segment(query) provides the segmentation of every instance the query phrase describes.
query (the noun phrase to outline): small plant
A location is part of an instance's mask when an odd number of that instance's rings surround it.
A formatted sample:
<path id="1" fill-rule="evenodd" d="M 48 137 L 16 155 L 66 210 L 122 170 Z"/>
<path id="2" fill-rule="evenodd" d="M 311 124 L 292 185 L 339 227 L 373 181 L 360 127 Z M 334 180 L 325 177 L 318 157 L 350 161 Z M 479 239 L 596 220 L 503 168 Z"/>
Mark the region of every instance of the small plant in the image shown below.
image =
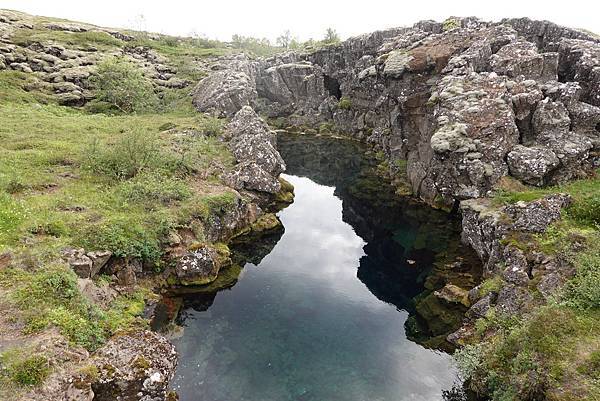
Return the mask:
<path id="1" fill-rule="evenodd" d="M 443 26 L 442 27 L 443 31 L 448 31 L 453 29 L 458 28 L 461 26 L 459 21 L 457 19 L 453 18 L 448 18 L 443 22 Z"/>
<path id="2" fill-rule="evenodd" d="M 343 97 L 339 100 L 338 105 L 338 107 L 343 110 L 347 110 L 351 109 L 352 105 L 352 101 L 348 98 L 347 97 Z"/>
<path id="3" fill-rule="evenodd" d="M 470 379 L 481 366 L 483 362 L 484 352 L 482 345 L 476 344 L 478 345 L 467 345 L 455 352 L 454 355 L 459 370 L 463 379 L 466 380 Z"/>
<path id="4" fill-rule="evenodd" d="M 119 191 L 126 199 L 136 202 L 159 202 L 165 204 L 175 201 L 180 201 L 189 198 L 192 194 L 190 189 L 184 181 L 177 179 L 168 177 L 163 174 L 149 172 L 151 173 L 143 173 L 121 184 Z"/>
<path id="5" fill-rule="evenodd" d="M 154 91 L 151 81 L 145 77 L 140 69 L 130 62 L 122 58 L 117 57 L 113 57 L 105 60 L 98 64 L 96 74 L 90 78 L 90 82 L 96 93 L 96 102 L 104 103 L 124 113 L 141 112 L 152 110 L 156 108 L 158 103 L 158 99 Z"/>
<path id="6" fill-rule="evenodd" d="M 15 363 L 9 366 L 10 375 L 13 381 L 21 385 L 39 385 L 46 379 L 50 372 L 50 369 L 48 360 L 45 356 L 39 355 L 33 355 Z"/>
<path id="7" fill-rule="evenodd" d="M 103 144 L 96 140 L 92 141 L 88 148 L 84 157 L 86 159 L 85 167 L 93 172 L 107 175 L 122 180 L 131 178 L 139 174 L 143 171 L 154 170 L 161 168 L 167 169 L 177 163 L 174 156 L 163 150 L 158 134 L 134 129 L 123 134 L 114 145 Z"/>
<path id="8" fill-rule="evenodd" d="M 568 215 L 580 223 L 591 226 L 600 226 L 600 193 L 593 193 L 588 197 L 580 199 L 574 202 L 573 205 L 568 208 Z"/>
<path id="9" fill-rule="evenodd" d="M 203 133 L 208 136 L 218 136 L 222 132 L 223 126 L 223 121 L 217 118 L 211 117 L 207 117 L 201 121 L 200 126 Z"/>

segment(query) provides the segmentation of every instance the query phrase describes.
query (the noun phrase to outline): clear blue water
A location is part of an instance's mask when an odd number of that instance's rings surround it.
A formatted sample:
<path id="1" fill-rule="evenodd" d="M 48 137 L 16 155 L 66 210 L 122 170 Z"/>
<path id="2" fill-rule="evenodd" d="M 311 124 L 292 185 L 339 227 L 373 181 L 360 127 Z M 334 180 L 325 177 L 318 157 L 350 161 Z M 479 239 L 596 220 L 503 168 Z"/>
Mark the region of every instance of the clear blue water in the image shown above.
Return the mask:
<path id="1" fill-rule="evenodd" d="M 330 159 L 332 150 L 323 150 L 322 158 L 307 150 L 294 154 L 294 141 L 281 151 L 288 164 L 288 174 L 284 177 L 295 186 L 295 202 L 278 214 L 285 228 L 284 234 L 271 240 L 269 250 L 246 264 L 236 284 L 215 294 L 187 294 L 179 322 L 185 327 L 183 336 L 175 341 L 180 359 L 174 386 L 183 401 L 301 401 L 359 401 L 442 400 L 442 390 L 450 388 L 457 378 L 452 358 L 446 353 L 425 347 L 408 339 L 405 327 L 414 305 L 412 299 L 424 290 L 423 284 L 431 269 L 435 254 L 455 235 L 445 216 L 417 207 L 386 202 L 388 192 L 378 190 L 379 181 L 365 180 L 363 173 L 368 163 L 344 147 L 334 145 L 336 158 Z M 376 192 L 365 199 L 361 196 L 374 186 Z"/>

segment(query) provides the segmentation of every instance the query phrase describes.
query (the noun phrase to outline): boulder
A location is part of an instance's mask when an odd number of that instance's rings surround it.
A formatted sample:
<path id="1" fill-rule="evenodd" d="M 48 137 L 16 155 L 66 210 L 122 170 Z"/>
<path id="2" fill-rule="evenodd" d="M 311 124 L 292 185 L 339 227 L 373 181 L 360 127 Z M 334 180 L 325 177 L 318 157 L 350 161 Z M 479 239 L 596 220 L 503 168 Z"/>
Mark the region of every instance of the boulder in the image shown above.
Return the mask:
<path id="1" fill-rule="evenodd" d="M 233 188 L 238 190 L 245 189 L 264 192 L 272 194 L 277 194 L 281 189 L 281 185 L 277 178 L 264 169 L 257 163 L 253 161 L 246 161 L 236 165 L 233 170 L 223 175 L 223 178 L 226 184 Z"/>
<path id="2" fill-rule="evenodd" d="M 117 335 L 113 337 L 101 348 L 95 353 L 90 362 L 98 368 L 98 378 L 91 383 L 95 401 L 112 401 L 117 399 L 122 401 L 155 400 L 166 400 L 170 380 L 174 377 L 177 364 L 177 353 L 174 346 L 165 338 L 154 332 L 143 330 Z"/>
<path id="3" fill-rule="evenodd" d="M 469 307 L 470 303 L 468 296 L 468 291 L 453 284 L 446 284 L 443 288 L 439 290 L 434 292 L 437 297 L 447 302 L 452 303 L 458 303 L 464 306 Z"/>
<path id="4" fill-rule="evenodd" d="M 82 278 L 89 278 L 92 276 L 93 266 L 93 261 L 85 253 L 84 249 L 66 248 L 68 249 L 63 250 L 62 255 L 69 265 L 78 276 Z"/>
<path id="5" fill-rule="evenodd" d="M 547 195 L 543 198 L 528 203 L 520 202 L 504 207 L 504 211 L 512 220 L 512 229 L 533 233 L 540 233 L 545 232 L 548 226 L 552 223 L 560 219 L 561 215 L 561 209 L 567 207 L 571 202 L 571 197 L 566 194 Z"/>
<path id="6" fill-rule="evenodd" d="M 197 249 L 183 255 L 177 263 L 175 269 L 176 276 L 183 285 L 200 285 L 207 284 L 215 280 L 219 271 L 220 266 L 217 260 L 217 253 L 211 246 L 203 245 Z"/>
<path id="7" fill-rule="evenodd" d="M 511 175 L 528 184 L 532 185 L 541 186 L 549 182 L 548 175 L 561 163 L 556 154 L 546 147 L 540 145 L 532 147 L 526 147 L 518 144 L 507 156 L 507 161 Z"/>

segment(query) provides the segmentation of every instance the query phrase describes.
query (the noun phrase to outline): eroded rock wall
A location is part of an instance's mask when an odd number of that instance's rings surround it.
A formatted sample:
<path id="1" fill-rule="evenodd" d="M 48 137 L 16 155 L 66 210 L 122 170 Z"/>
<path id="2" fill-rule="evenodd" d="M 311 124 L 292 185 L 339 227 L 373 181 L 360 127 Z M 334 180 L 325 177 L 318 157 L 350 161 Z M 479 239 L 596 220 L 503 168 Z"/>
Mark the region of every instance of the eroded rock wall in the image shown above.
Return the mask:
<path id="1" fill-rule="evenodd" d="M 461 200 L 486 197 L 503 176 L 510 175 L 527 184 L 541 186 L 586 176 L 597 165 L 600 146 L 600 42 L 591 35 L 543 21 L 513 19 L 491 24 L 471 17 L 443 23 L 424 21 L 407 28 L 399 28 L 367 34 L 309 53 L 290 53 L 266 59 L 252 60 L 244 56 L 222 61 L 217 73 L 201 82 L 196 89 L 195 104 L 202 111 L 218 110 L 217 114 L 230 116 L 247 104 L 269 117 L 286 117 L 290 124 L 316 126 L 325 122 L 334 122 L 336 129 L 371 143 L 384 152 L 392 167 L 405 164 L 414 194 L 431 204 L 451 206 Z M 243 80 L 231 79 L 237 74 L 243 74 Z"/>

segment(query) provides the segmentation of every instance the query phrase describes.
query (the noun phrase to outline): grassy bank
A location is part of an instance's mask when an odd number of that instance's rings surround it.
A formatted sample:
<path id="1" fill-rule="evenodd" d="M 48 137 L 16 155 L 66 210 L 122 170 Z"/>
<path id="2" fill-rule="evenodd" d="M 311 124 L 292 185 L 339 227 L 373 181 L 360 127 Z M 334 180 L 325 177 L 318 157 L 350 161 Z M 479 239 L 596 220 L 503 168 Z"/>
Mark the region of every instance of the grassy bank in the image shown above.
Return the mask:
<path id="1" fill-rule="evenodd" d="M 597 177 L 573 182 L 562 186 L 539 189 L 521 187 L 499 192 L 494 199 L 497 205 L 537 199 L 547 194 L 560 192 L 570 194 L 574 202 L 562 214 L 563 218 L 551 225 L 545 233 L 518 239 L 519 247 L 532 251 L 539 251 L 558 257 L 561 261 L 574 267 L 575 275 L 553 299 L 523 317 L 505 316 L 492 309 L 485 318 L 478 321 L 476 327 L 479 338 L 477 344 L 468 346 L 458 353 L 458 360 L 466 377 L 472 379 L 475 386 L 492 394 L 492 399 L 497 401 L 524 399 L 545 393 L 548 400 L 600 400 L 600 231 L 600 179 Z M 484 291 L 493 291 L 503 284 L 498 276 L 487 280 L 483 287 Z M 531 291 L 534 299 L 540 300 L 541 296 L 537 291 L 533 281 Z"/>
<path id="2" fill-rule="evenodd" d="M 60 256 L 65 247 L 82 247 L 88 250 L 105 249 L 120 257 L 141 259 L 145 269 L 160 271 L 165 268 L 162 255 L 169 234 L 179 227 L 190 227 L 200 241 L 203 237 L 203 222 L 236 199 L 233 193 L 219 181 L 220 174 L 233 166 L 233 157 L 218 137 L 223 125 L 222 121 L 194 112 L 189 97 L 191 87 L 179 89 L 154 88 L 157 100 L 137 113 L 126 113 L 108 106 L 95 113 L 89 108 L 73 108 L 58 105 L 48 87 L 34 74 L 5 70 L 0 72 L 0 249 L 0 399 L 17 399 L 55 373 L 67 369 L 81 350 L 94 351 L 118 331 L 147 326 L 147 321 L 141 317 L 146 299 L 154 295 L 142 285 L 116 293 L 110 287 L 111 277 L 101 276 L 94 279 L 93 296 L 83 289 L 81 281 Z M 201 76 L 188 61 L 223 52 L 222 48 L 208 48 L 185 42 L 163 39 L 150 41 L 141 36 L 128 45 L 150 44 L 173 64 L 180 65 L 178 77 L 195 80 Z M 16 32 L 14 38 L 24 44 L 49 40 L 78 48 L 93 46 L 101 50 L 123 46 L 123 42 L 105 33 L 87 32 L 73 34 L 38 28 Z M 145 80 L 140 74 L 136 79 Z"/>

